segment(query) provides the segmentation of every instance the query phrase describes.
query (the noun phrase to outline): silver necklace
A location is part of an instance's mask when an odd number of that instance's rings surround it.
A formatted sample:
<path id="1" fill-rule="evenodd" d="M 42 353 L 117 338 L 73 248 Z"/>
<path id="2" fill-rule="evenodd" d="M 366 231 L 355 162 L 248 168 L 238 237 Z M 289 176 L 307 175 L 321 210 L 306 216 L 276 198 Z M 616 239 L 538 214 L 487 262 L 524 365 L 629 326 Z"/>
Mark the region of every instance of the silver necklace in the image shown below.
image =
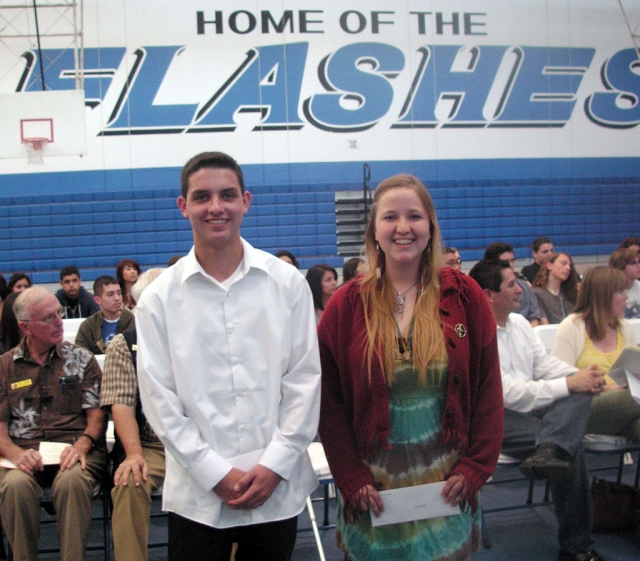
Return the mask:
<path id="1" fill-rule="evenodd" d="M 405 304 L 405 298 L 409 291 L 417 285 L 419 281 L 417 281 L 411 286 L 403 293 L 397 290 L 394 285 L 394 289 L 397 293 L 396 300 L 396 313 L 401 316 L 403 315 Z"/>

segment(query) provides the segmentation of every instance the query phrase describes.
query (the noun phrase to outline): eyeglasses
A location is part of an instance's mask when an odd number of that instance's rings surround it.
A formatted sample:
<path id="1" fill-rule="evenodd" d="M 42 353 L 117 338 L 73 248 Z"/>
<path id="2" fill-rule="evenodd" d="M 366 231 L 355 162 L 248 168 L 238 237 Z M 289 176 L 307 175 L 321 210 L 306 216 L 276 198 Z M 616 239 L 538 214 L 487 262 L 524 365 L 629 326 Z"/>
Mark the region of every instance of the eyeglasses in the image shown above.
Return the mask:
<path id="1" fill-rule="evenodd" d="M 448 266 L 452 267 L 456 265 L 461 265 L 461 259 L 456 259 L 458 260 L 448 260 L 444 263 Z"/>
<path id="2" fill-rule="evenodd" d="M 41 319 L 37 319 L 23 320 L 21 321 L 28 322 L 36 322 L 43 323 L 51 325 L 55 324 L 56 319 L 64 319 L 66 315 L 66 311 L 65 308 L 59 308 L 56 312 L 52 313 Z"/>

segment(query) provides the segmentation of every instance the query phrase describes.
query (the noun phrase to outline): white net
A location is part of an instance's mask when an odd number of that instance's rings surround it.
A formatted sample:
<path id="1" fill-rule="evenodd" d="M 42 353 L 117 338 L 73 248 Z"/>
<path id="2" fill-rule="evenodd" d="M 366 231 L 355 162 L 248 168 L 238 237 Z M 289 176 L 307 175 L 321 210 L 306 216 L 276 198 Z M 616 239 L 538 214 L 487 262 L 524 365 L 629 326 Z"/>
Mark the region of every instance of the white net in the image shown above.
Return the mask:
<path id="1" fill-rule="evenodd" d="M 23 143 L 27 152 L 28 158 L 28 164 L 43 165 L 43 157 L 44 149 L 48 143 L 48 139 L 40 138 L 35 139 L 25 139 Z"/>

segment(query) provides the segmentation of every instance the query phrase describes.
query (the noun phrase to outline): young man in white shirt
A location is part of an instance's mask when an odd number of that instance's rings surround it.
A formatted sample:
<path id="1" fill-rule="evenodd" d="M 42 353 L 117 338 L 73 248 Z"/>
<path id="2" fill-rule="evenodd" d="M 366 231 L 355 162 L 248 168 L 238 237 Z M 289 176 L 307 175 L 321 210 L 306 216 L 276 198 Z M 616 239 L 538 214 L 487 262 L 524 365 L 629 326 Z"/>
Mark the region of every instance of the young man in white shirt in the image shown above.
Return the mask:
<path id="1" fill-rule="evenodd" d="M 591 396 L 601 393 L 604 381 L 594 366 L 580 371 L 547 353 L 544 345 L 524 317 L 513 312 L 518 308 L 521 291 L 508 261 L 488 260 L 477 263 L 469 273 L 486 293 L 498 329 L 497 333 L 502 377 L 505 414 L 504 452 L 521 460 L 520 469 L 529 478 L 548 478 L 552 491 L 556 515 L 559 525 L 560 561 L 603 561 L 592 548 L 591 529 L 591 500 L 582 442 L 589 421 Z"/>
<path id="2" fill-rule="evenodd" d="M 194 246 L 188 255 L 164 273 L 143 293 L 137 307 L 138 369 L 141 399 L 146 416 L 168 452 L 163 496 L 164 508 L 169 511 L 169 559 L 229 560 L 232 544 L 238 542 L 237 560 L 289 561 L 295 543 L 297 514 L 304 508 L 307 496 L 318 485 L 306 449 L 316 434 L 319 411 L 320 367 L 312 295 L 300 271 L 277 258 L 254 248 L 240 237 L 240 226 L 252 200 L 237 162 L 225 154 L 211 152 L 197 155 L 183 167 L 178 207 L 193 229 Z"/>

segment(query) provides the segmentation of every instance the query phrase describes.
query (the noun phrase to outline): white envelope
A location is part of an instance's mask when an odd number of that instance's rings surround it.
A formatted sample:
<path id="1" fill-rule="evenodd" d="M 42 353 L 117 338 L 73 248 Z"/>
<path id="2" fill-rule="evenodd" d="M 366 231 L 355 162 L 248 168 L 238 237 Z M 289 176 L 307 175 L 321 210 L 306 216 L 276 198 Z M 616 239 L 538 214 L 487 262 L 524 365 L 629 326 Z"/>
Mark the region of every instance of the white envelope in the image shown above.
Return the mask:
<path id="1" fill-rule="evenodd" d="M 386 510 L 378 517 L 371 513 L 371 522 L 374 527 L 405 522 L 446 516 L 459 515 L 461 511 L 459 506 L 454 507 L 444 501 L 441 493 L 446 481 L 383 491 L 379 492 Z"/>
<path id="2" fill-rule="evenodd" d="M 60 464 L 60 455 L 65 448 L 71 445 L 67 443 L 50 442 L 42 441 L 39 446 L 39 451 L 42 457 L 43 463 L 45 465 L 55 465 Z"/>
<path id="3" fill-rule="evenodd" d="M 39 446 L 39 453 L 41 454 L 44 465 L 56 465 L 60 464 L 60 455 L 63 449 L 71 445 L 67 443 L 50 442 L 42 441 Z M 0 467 L 15 469 L 17 466 L 11 461 L 5 458 L 0 457 Z"/>

